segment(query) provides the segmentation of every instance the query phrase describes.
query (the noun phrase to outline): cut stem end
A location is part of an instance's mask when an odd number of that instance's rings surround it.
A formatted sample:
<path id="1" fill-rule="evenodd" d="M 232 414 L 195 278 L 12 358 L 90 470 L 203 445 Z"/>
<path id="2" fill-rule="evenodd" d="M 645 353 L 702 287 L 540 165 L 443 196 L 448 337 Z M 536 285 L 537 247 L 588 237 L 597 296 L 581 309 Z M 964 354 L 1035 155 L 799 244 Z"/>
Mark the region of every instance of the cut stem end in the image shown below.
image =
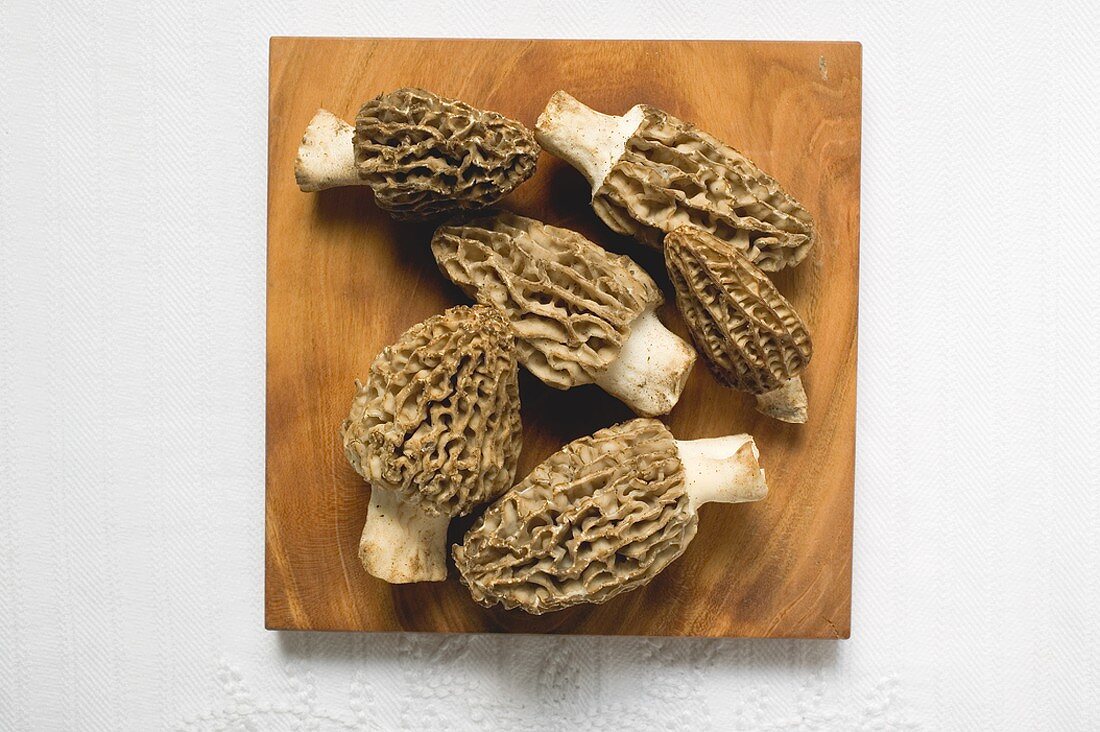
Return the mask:
<path id="1" fill-rule="evenodd" d="M 642 109 L 636 106 L 622 117 L 603 114 L 588 107 L 563 91 L 556 91 L 536 123 L 536 138 L 541 147 L 580 171 L 591 184 L 593 192 L 598 190 L 609 171 L 622 155 L 629 139 L 637 129 L 642 119 Z"/>
<path id="2" fill-rule="evenodd" d="M 786 382 L 777 389 L 756 396 L 756 407 L 757 411 L 781 421 L 791 423 L 801 424 L 806 422 L 808 418 L 807 397 L 799 375 Z"/>
<path id="3" fill-rule="evenodd" d="M 758 463 L 759 454 L 752 436 L 744 434 L 723 437 L 676 442 L 685 473 L 686 490 L 696 507 L 708 502 L 735 503 L 757 501 L 766 497 L 768 490 L 764 471 Z"/>
<path id="4" fill-rule="evenodd" d="M 372 486 L 367 518 L 359 545 L 359 557 L 366 571 L 373 576 L 393 584 L 444 580 L 446 576 L 446 539 L 450 516 L 445 514 L 431 515 L 418 506 L 401 502 L 398 492 Z"/>
<path id="5" fill-rule="evenodd" d="M 354 127 L 321 108 L 312 119 L 303 137 L 295 163 L 295 178 L 300 189 L 305 192 L 313 192 L 335 187 L 361 184 L 355 164 L 354 139 Z"/>
<path id="6" fill-rule="evenodd" d="M 624 343 L 616 360 L 594 380 L 596 384 L 625 403 L 640 416 L 651 417 L 666 414 L 675 406 L 684 387 L 696 357 L 694 349 L 682 339 L 662 325 L 652 307 L 643 311 L 631 324 L 630 334 Z"/>

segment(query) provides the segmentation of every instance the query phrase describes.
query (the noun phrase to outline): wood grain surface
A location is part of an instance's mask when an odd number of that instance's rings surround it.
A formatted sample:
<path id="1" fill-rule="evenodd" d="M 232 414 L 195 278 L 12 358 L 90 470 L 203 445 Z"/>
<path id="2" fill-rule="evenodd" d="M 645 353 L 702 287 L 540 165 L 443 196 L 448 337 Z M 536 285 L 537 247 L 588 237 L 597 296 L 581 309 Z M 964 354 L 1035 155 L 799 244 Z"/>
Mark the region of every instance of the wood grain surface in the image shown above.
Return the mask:
<path id="1" fill-rule="evenodd" d="M 813 43 L 418 40 L 274 38 L 270 48 L 267 373 L 266 627 L 277 629 L 847 638 L 850 631 L 852 529 L 857 332 L 861 55 L 859 44 Z M 755 413 L 750 396 L 720 388 L 700 358 L 676 409 L 665 421 L 680 440 L 747 431 L 755 435 L 771 489 L 766 501 L 742 505 L 707 505 L 701 512 L 699 533 L 683 556 L 648 586 L 599 606 L 583 606 L 540 617 L 474 605 L 453 572 L 447 582 L 391 586 L 364 573 L 356 554 L 370 491 L 343 457 L 338 431 L 353 398 L 353 379 L 364 376 L 375 355 L 409 326 L 466 298 L 440 275 L 428 248 L 433 226 L 395 223 L 373 205 L 369 189 L 357 187 L 306 195 L 296 187 L 292 167 L 303 130 L 319 106 L 351 121 L 363 101 L 400 86 L 420 86 L 517 119 L 531 127 L 553 91 L 563 88 L 599 111 L 618 114 L 643 101 L 694 123 L 738 148 L 781 182 L 815 217 L 820 238 L 805 263 L 773 277 L 813 332 L 815 354 L 803 378 L 809 398 L 808 425 L 782 424 Z M 606 229 L 588 206 L 589 190 L 581 175 L 544 152 L 536 175 L 503 202 L 511 210 L 581 232 L 613 251 L 631 255 L 653 274 L 669 296 L 661 318 L 686 339 L 659 255 Z M 594 385 L 558 392 L 521 372 L 521 392 L 525 442 L 519 477 L 566 442 L 633 415 Z M 474 517 L 454 520 L 450 538 L 458 541 Z"/>

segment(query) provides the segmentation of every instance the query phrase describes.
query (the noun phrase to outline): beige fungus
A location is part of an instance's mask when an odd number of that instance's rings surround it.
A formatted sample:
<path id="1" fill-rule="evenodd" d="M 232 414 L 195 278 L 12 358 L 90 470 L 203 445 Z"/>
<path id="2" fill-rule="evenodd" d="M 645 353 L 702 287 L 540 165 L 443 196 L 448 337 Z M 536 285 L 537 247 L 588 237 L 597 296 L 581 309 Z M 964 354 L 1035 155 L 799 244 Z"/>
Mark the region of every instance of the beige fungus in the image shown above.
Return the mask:
<path id="1" fill-rule="evenodd" d="M 538 615 L 582 603 L 602 603 L 647 583 L 684 552 L 697 530 L 699 506 L 709 501 L 738 502 L 761 500 L 768 490 L 752 437 L 744 435 L 685 442 L 676 441 L 665 426 L 653 419 L 635 419 L 575 440 L 540 464 L 521 482 L 490 506 L 453 551 L 456 565 L 474 600 L 485 606 L 500 604 Z"/>
<path id="2" fill-rule="evenodd" d="M 703 230 L 693 227 L 681 227 L 666 236 L 664 250 L 667 268 L 676 293 L 677 304 L 698 349 L 720 382 L 727 386 L 756 395 L 758 410 L 781 421 L 803 423 L 807 420 L 807 402 L 800 376 L 812 357 L 811 337 L 798 313 L 762 271 L 742 252 Z"/>
<path id="3" fill-rule="evenodd" d="M 742 249 L 762 270 L 774 271 L 799 264 L 815 242 L 813 219 L 803 206 L 742 153 L 692 125 L 649 105 L 636 105 L 620 118 L 592 110 L 561 90 L 554 94 L 536 124 L 536 138 L 542 147 L 584 173 L 592 188 L 592 206 L 601 219 L 616 232 L 630 236 L 659 249 L 664 235 L 683 225 L 695 225 Z"/>
<path id="4" fill-rule="evenodd" d="M 349 417 L 342 425 L 344 451 L 353 468 L 371 484 L 371 500 L 360 546 L 360 557 L 368 573 L 390 582 L 441 581 L 446 575 L 446 529 L 451 517 L 465 514 L 504 492 L 512 483 L 521 446 L 521 434 L 515 343 L 511 328 L 497 310 L 482 306 L 459 306 L 414 326 L 375 358 L 365 383 L 358 382 Z"/>
<path id="5" fill-rule="evenodd" d="M 534 173 L 539 151 L 532 132 L 519 122 L 422 89 L 404 88 L 376 97 L 361 108 L 352 127 L 325 110 L 319 110 L 308 127 L 299 150 L 295 168 L 297 182 L 302 191 L 315 191 L 337 186 L 366 185 L 372 188 L 377 205 L 399 220 L 421 220 L 465 210 L 489 208 Z"/>
<path id="6" fill-rule="evenodd" d="M 575 232 L 503 211 L 466 222 L 441 226 L 432 240 L 432 250 L 441 271 L 475 301 L 501 309 L 516 331 L 519 360 L 537 377 L 552 387 L 563 389 L 594 382 L 626 403 L 637 413 L 648 417 L 669 412 L 676 402 L 696 357 L 690 346 L 660 323 L 654 312 L 664 299 L 660 289 L 644 270 L 628 257 L 612 254 Z"/>

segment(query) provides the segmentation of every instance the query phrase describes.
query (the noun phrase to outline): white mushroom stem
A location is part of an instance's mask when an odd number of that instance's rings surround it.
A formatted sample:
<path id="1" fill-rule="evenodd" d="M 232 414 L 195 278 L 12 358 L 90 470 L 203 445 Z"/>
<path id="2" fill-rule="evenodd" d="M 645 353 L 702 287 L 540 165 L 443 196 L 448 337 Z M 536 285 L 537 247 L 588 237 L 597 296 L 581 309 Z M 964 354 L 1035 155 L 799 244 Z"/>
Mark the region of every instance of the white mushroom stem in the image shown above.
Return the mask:
<path id="1" fill-rule="evenodd" d="M 776 389 L 756 396 L 756 410 L 762 413 L 784 422 L 801 424 L 807 422 L 807 398 L 800 376 L 795 376 Z"/>
<path id="2" fill-rule="evenodd" d="M 628 141 L 642 122 L 643 110 L 641 106 L 632 107 L 624 116 L 613 116 L 596 112 L 563 91 L 556 91 L 536 122 L 536 139 L 544 149 L 565 161 L 578 170 L 588 179 L 594 193 L 600 188 L 606 175 L 623 154 Z"/>
<path id="3" fill-rule="evenodd" d="M 320 109 L 312 119 L 303 137 L 295 163 L 295 179 L 302 191 L 313 192 L 335 187 L 357 185 L 361 184 L 355 164 L 354 138 L 354 127 L 324 109 Z"/>
<path id="4" fill-rule="evenodd" d="M 431 515 L 419 506 L 403 502 L 399 493 L 374 486 L 371 490 L 370 504 L 359 547 L 359 557 L 366 571 L 376 577 L 393 584 L 444 580 L 446 576 L 446 539 L 450 516 L 445 514 Z"/>
<path id="5" fill-rule="evenodd" d="M 615 361 L 595 378 L 595 384 L 625 403 L 639 415 L 649 417 L 667 414 L 678 401 L 696 357 L 694 349 L 676 334 L 665 328 L 655 314 L 654 307 L 646 308 L 631 324 L 629 336 L 623 344 Z"/>
<path id="6" fill-rule="evenodd" d="M 686 490 L 694 507 L 710 502 L 734 503 L 757 501 L 766 497 L 768 490 L 765 478 L 765 471 L 758 465 L 759 454 L 752 436 L 747 433 L 723 437 L 676 442 L 685 475 Z"/>

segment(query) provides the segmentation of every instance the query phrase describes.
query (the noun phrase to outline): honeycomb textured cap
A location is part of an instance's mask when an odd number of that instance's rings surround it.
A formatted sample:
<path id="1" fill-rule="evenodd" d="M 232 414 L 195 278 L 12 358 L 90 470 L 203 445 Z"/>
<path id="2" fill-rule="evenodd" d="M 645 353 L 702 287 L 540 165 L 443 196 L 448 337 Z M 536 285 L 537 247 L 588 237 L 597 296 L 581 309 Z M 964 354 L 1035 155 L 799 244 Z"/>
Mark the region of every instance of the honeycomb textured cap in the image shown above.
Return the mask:
<path id="1" fill-rule="evenodd" d="M 664 297 L 653 279 L 630 258 L 608 252 L 576 232 L 506 212 L 499 212 L 461 224 L 440 226 L 432 240 L 432 250 L 441 271 L 475 301 L 501 309 L 518 335 L 519 360 L 544 383 L 563 389 L 591 382 L 617 358 L 632 324 L 645 308 L 660 304 Z"/>
<path id="2" fill-rule="evenodd" d="M 774 271 L 799 264 L 807 255 L 815 239 L 813 220 L 804 207 L 739 151 L 695 127 L 653 107 L 642 105 L 641 123 L 626 142 L 625 149 L 593 194 L 592 205 L 599 216 L 613 229 L 659 248 L 665 234 L 683 225 L 696 225 L 739 247 L 763 270 Z"/>
<path id="3" fill-rule="evenodd" d="M 491 206 L 534 173 L 540 149 L 531 131 L 515 120 L 419 89 L 404 88 L 377 97 L 363 106 L 357 115 L 354 139 L 355 161 L 361 180 L 372 188 L 377 204 L 398 219 L 419 220 L 463 210 L 475 210 Z"/>
<path id="4" fill-rule="evenodd" d="M 522 440 L 514 337 L 508 323 L 496 309 L 482 306 L 459 306 L 427 319 L 406 331 L 395 344 L 385 348 L 374 361 L 365 384 L 358 384 L 350 415 L 342 427 L 345 454 L 356 471 L 371 483 L 400 493 L 407 503 L 420 504 L 428 514 L 461 515 L 505 492 L 514 478 Z"/>
<path id="5" fill-rule="evenodd" d="M 761 394 L 775 390 L 801 373 L 812 357 L 812 340 L 801 318 L 763 272 L 748 259 L 743 252 L 703 230 L 688 226 L 676 229 L 665 238 L 664 249 L 667 268 L 676 293 L 677 304 L 698 349 L 723 384 L 745 392 Z"/>
<path id="6" fill-rule="evenodd" d="M 673 436 L 663 424 L 651 419 L 635 419 L 573 441 L 534 469 L 531 474 L 489 507 L 453 552 L 456 564 L 475 601 L 488 607 L 498 603 L 537 614 L 558 610 L 580 603 L 603 603 L 621 593 L 645 585 L 682 553 L 697 531 L 698 517 L 685 490 L 684 472 Z"/>

